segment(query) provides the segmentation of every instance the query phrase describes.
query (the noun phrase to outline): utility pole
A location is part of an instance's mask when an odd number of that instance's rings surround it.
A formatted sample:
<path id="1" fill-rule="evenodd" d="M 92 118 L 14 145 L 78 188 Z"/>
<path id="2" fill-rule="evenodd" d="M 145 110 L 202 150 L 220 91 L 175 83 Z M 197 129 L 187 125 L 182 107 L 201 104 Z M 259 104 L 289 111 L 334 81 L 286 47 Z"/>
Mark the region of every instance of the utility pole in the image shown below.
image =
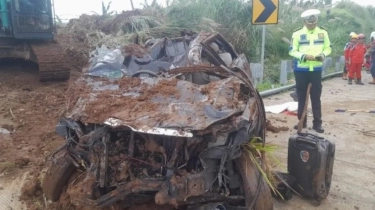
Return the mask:
<path id="1" fill-rule="evenodd" d="M 131 5 L 132 9 L 133 11 L 134 9 L 133 0 L 130 0 Z"/>
<path id="2" fill-rule="evenodd" d="M 265 46 L 265 41 L 266 29 L 266 25 L 263 25 L 262 32 L 262 39 L 261 54 L 261 64 L 264 72 L 265 67 L 264 69 L 264 62 Z"/>

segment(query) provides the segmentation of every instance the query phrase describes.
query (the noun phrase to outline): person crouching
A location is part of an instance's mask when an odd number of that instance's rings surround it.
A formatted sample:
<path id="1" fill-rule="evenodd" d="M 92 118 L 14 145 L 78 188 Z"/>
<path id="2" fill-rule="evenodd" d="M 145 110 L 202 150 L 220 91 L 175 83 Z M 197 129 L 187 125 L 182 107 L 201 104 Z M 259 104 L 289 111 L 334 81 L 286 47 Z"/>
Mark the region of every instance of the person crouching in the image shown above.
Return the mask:
<path id="1" fill-rule="evenodd" d="M 362 65 L 364 61 L 364 57 L 367 51 L 366 46 L 364 43 L 364 39 L 365 37 L 363 34 L 359 34 L 357 43 L 352 47 L 349 53 L 349 63 L 348 63 L 350 67 L 348 84 L 352 85 L 351 84 L 355 73 L 356 79 L 356 84 L 360 85 L 364 85 L 364 84 L 361 80 L 361 75 Z"/>

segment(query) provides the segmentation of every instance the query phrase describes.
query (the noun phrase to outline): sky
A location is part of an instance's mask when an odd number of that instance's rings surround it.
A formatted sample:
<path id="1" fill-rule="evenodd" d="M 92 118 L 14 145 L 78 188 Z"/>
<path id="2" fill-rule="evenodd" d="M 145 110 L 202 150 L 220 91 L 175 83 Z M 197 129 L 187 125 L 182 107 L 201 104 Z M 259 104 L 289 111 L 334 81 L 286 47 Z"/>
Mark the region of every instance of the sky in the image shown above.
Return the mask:
<path id="1" fill-rule="evenodd" d="M 53 0 L 55 4 L 55 12 L 61 19 L 66 21 L 71 18 L 75 18 L 82 14 L 93 14 L 92 11 L 94 11 L 100 14 L 101 12 L 101 4 L 102 0 Z M 131 10 L 130 0 L 104 0 L 105 3 L 112 2 L 111 6 L 111 10 L 120 12 L 124 10 Z M 371 5 L 375 6 L 375 0 L 351 0 L 357 3 L 363 5 Z M 141 2 L 142 4 L 146 0 L 133 0 L 134 8 L 142 8 Z M 157 0 L 160 4 L 164 5 L 166 4 L 166 0 Z M 153 0 L 148 0 L 149 4 Z"/>
<path id="2" fill-rule="evenodd" d="M 94 11 L 101 14 L 102 0 L 54 0 L 55 6 L 55 12 L 60 18 L 64 20 L 72 18 L 77 17 L 81 14 L 85 13 L 88 14 L 94 14 L 90 11 Z M 112 3 L 110 9 L 111 11 L 115 11 L 120 12 L 124 10 L 131 10 L 131 5 L 130 0 L 104 0 L 105 4 L 111 1 Z M 140 3 L 144 3 L 144 0 L 133 0 L 134 8 L 144 8 Z M 158 3 L 164 5 L 166 4 L 166 0 L 158 0 Z M 153 0 L 148 0 L 149 4 Z M 79 4 L 76 3 L 79 2 Z"/>

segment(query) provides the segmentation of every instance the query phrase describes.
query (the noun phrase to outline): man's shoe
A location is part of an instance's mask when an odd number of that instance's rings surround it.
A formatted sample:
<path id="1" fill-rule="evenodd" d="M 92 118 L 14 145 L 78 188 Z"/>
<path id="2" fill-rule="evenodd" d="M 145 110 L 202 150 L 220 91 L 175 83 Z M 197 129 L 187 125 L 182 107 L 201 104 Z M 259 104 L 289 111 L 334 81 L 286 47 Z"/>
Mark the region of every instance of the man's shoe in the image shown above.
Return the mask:
<path id="1" fill-rule="evenodd" d="M 322 126 L 314 126 L 312 127 L 316 132 L 320 133 L 324 133 L 324 128 L 323 130 Z"/>
<path id="2" fill-rule="evenodd" d="M 349 78 L 348 80 L 348 84 L 351 85 L 352 85 L 352 79 Z"/>
<path id="3" fill-rule="evenodd" d="M 293 127 L 295 128 L 293 129 L 298 130 L 298 124 Z M 307 126 L 307 124 L 303 124 L 302 128 L 306 128 Z"/>
<path id="4" fill-rule="evenodd" d="M 290 95 L 296 103 L 297 101 L 298 103 L 298 96 L 296 92 L 292 92 L 291 94 L 290 92 Z"/>

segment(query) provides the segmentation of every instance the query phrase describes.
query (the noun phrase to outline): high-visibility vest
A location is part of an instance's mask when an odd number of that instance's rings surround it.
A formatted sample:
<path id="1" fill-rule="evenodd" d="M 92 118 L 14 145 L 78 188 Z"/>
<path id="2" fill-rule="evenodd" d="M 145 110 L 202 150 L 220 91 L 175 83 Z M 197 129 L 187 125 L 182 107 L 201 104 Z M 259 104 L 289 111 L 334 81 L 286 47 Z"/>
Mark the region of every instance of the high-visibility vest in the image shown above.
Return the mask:
<path id="1" fill-rule="evenodd" d="M 308 61 L 304 59 L 306 55 L 318 56 L 320 55 L 324 57 L 328 56 L 332 52 L 332 48 L 330 40 L 328 34 L 327 30 L 321 27 L 317 27 L 313 30 L 308 30 L 305 26 L 294 31 L 292 38 L 289 54 L 298 60 L 297 66 L 293 71 L 322 71 L 322 62 L 318 61 Z"/>

